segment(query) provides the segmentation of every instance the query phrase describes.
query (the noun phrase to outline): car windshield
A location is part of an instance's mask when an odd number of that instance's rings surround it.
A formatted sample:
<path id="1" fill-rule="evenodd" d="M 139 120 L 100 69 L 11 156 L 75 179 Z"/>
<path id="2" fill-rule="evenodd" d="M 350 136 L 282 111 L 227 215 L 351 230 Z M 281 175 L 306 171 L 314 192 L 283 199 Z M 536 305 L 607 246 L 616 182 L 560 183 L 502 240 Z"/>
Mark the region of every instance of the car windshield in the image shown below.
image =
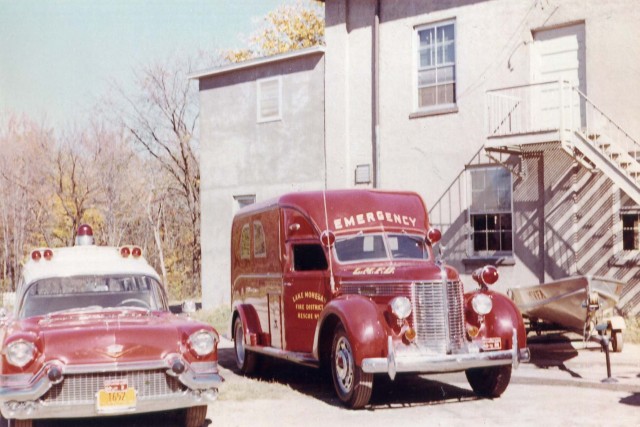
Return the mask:
<path id="1" fill-rule="evenodd" d="M 139 275 L 125 275 L 121 276 L 88 276 L 60 277 L 43 279 L 33 283 L 29 286 L 24 296 L 22 305 L 19 314 L 21 318 L 48 314 L 61 311 L 80 310 L 88 308 L 135 307 L 151 310 L 166 310 L 166 304 L 160 283 L 155 278 Z"/>
<path id="2" fill-rule="evenodd" d="M 404 259 L 429 259 L 429 253 L 427 245 L 424 238 L 418 235 L 384 233 L 378 234 L 366 234 L 360 233 L 356 235 L 347 236 L 337 239 L 335 245 L 335 253 L 339 262 L 351 262 L 375 260 Z"/>

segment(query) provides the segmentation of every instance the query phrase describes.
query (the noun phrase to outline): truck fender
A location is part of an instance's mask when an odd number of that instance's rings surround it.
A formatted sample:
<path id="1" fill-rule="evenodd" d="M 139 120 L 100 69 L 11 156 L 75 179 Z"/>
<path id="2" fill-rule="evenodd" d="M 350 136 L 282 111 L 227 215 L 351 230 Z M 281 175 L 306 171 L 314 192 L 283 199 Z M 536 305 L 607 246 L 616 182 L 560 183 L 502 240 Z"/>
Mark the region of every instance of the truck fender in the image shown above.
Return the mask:
<path id="1" fill-rule="evenodd" d="M 256 310 L 252 305 L 246 304 L 241 304 L 236 306 L 232 319 L 231 329 L 232 339 L 236 340 L 234 326 L 235 320 L 239 317 L 242 322 L 244 333 L 244 342 L 249 345 L 251 341 L 247 339 L 252 335 L 259 337 L 262 331 L 259 319 Z"/>
<path id="2" fill-rule="evenodd" d="M 479 324 L 478 316 L 472 308 L 471 301 L 474 296 L 480 293 L 484 293 L 491 297 L 492 303 L 492 310 L 484 316 L 483 324 L 479 332 L 481 337 L 498 337 L 502 338 L 503 344 L 503 349 L 511 349 L 513 345 L 512 341 L 513 329 L 517 331 L 518 348 L 526 348 L 526 331 L 521 313 L 513 301 L 505 295 L 487 290 L 477 290 L 472 292 L 465 294 L 465 317 L 468 323 L 478 326 Z"/>
<path id="3" fill-rule="evenodd" d="M 336 326 L 342 324 L 351 342 L 356 365 L 361 367 L 362 359 L 370 357 L 386 357 L 387 349 L 387 338 L 388 334 L 384 327 L 386 323 L 384 316 L 376 304 L 367 298 L 357 295 L 344 295 L 332 300 L 326 305 L 321 313 L 316 328 L 314 340 L 313 355 L 317 360 L 321 360 L 325 357 L 330 357 L 330 350 Z"/>

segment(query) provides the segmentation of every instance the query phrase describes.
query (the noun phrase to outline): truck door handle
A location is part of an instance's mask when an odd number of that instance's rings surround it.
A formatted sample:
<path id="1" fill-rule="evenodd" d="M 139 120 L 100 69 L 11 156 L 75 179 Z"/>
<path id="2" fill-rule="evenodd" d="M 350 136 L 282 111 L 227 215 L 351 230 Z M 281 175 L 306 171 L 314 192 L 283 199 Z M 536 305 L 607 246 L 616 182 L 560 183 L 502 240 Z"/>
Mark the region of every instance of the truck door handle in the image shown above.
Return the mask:
<path id="1" fill-rule="evenodd" d="M 293 286 L 292 285 L 292 283 L 290 282 L 284 282 L 283 285 L 287 287 Z"/>

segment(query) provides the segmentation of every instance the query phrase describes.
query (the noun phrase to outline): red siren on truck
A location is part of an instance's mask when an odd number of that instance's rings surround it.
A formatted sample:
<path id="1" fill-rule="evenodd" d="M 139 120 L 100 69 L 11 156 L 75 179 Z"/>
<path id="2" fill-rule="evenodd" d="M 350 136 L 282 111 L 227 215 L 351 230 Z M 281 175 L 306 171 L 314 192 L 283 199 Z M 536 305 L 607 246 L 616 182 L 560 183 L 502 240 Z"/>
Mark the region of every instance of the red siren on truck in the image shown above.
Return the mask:
<path id="1" fill-rule="evenodd" d="M 487 285 L 491 285 L 498 281 L 499 275 L 498 271 L 496 267 L 491 265 L 487 265 L 483 267 L 478 269 L 477 269 L 472 273 L 472 277 L 482 288 L 486 288 Z"/>
<path id="2" fill-rule="evenodd" d="M 430 227 L 427 233 L 427 238 L 428 240 L 432 245 L 435 244 L 441 240 L 442 235 L 440 230 L 432 227 L 431 229 Z"/>
<path id="3" fill-rule="evenodd" d="M 94 243 L 93 231 L 91 227 L 87 224 L 81 224 L 78 228 L 75 240 L 75 244 L 78 246 L 93 245 Z"/>

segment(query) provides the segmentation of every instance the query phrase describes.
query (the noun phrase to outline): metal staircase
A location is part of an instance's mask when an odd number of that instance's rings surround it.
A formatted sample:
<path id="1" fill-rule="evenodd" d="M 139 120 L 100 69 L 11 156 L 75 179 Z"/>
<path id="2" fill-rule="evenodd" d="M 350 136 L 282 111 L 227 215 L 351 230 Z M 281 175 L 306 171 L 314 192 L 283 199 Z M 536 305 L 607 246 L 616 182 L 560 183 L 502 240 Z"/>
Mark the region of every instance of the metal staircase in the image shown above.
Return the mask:
<path id="1" fill-rule="evenodd" d="M 587 169 L 600 171 L 610 179 L 634 201 L 640 206 L 640 143 L 635 140 L 607 115 L 603 112 L 582 92 L 565 81 L 557 81 L 511 87 L 487 92 L 488 136 L 485 150 L 489 152 L 508 152 L 513 153 L 525 150 L 527 145 L 551 142 L 560 142 L 562 148 Z"/>

